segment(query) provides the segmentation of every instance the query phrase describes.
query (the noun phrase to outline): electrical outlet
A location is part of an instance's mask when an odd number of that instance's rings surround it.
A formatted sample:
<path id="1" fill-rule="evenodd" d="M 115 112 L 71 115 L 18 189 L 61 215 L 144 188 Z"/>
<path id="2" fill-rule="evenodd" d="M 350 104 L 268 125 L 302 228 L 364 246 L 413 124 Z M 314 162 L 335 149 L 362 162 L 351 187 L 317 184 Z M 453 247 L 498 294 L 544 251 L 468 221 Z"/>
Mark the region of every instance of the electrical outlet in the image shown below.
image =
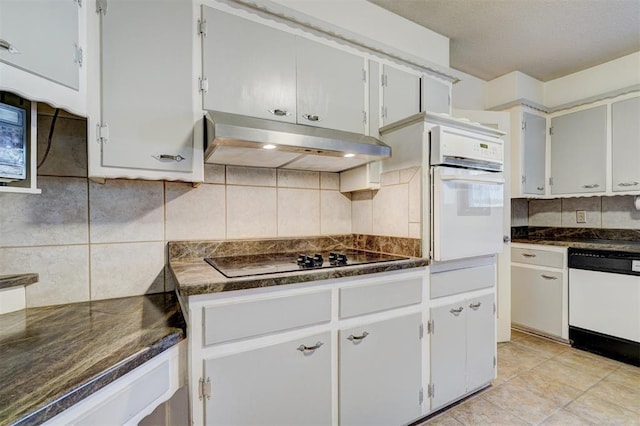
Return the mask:
<path id="1" fill-rule="evenodd" d="M 586 212 L 587 211 L 581 210 L 576 210 L 576 222 L 579 223 L 587 223 Z"/>

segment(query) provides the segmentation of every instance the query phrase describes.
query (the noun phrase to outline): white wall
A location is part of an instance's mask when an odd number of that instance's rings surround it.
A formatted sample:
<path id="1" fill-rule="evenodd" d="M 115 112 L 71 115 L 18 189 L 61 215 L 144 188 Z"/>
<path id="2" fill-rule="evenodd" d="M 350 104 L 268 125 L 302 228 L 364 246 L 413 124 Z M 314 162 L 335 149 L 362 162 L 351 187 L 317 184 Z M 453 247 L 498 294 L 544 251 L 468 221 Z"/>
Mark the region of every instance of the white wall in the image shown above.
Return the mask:
<path id="1" fill-rule="evenodd" d="M 549 81 L 544 84 L 544 104 L 551 108 L 576 101 L 611 92 L 640 84 L 640 51 L 626 56 L 582 71 Z"/>
<path id="2" fill-rule="evenodd" d="M 575 73 L 546 82 L 541 82 L 519 71 L 515 71 L 487 82 L 486 93 L 487 91 L 486 107 L 491 108 L 507 104 L 517 100 L 525 99 L 551 109 L 577 102 L 591 99 L 595 100 L 598 96 L 611 93 L 640 85 L 640 51 L 630 55 Z"/>
<path id="3" fill-rule="evenodd" d="M 486 110 L 487 82 L 483 80 L 457 70 L 453 70 L 452 75 L 460 79 L 460 81 L 453 85 L 452 92 L 452 109 L 478 110 Z"/>
<path id="4" fill-rule="evenodd" d="M 488 108 L 490 108 L 506 104 L 515 100 L 522 99 L 526 99 L 539 104 L 544 104 L 544 83 L 537 80 L 519 71 L 515 71 L 487 82 L 487 98 L 486 103 Z"/>
<path id="5" fill-rule="evenodd" d="M 449 67 L 449 39 L 443 36 L 392 13 L 376 5 L 363 0 L 273 0 L 271 1 L 315 18 L 325 21 L 354 33 L 359 34 L 380 44 L 390 46 L 427 61 L 445 67 Z"/>

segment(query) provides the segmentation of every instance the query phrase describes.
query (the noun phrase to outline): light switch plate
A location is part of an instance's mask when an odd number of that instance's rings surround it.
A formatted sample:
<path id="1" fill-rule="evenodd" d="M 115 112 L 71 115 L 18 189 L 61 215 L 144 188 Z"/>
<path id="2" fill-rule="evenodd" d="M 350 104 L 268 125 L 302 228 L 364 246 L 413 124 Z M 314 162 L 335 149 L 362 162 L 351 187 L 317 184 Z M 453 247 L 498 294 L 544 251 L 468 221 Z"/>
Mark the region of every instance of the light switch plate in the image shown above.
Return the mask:
<path id="1" fill-rule="evenodd" d="M 576 222 L 579 223 L 587 223 L 586 216 L 586 211 L 582 210 L 576 210 Z"/>

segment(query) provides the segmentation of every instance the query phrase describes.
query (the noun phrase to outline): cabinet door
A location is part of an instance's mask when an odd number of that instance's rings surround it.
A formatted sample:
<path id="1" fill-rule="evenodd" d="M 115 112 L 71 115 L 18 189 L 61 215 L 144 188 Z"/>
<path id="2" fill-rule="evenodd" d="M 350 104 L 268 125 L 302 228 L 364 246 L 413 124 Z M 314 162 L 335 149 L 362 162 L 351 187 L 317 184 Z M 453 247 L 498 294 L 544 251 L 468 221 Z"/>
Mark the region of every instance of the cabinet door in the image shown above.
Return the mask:
<path id="1" fill-rule="evenodd" d="M 0 48 L 0 61 L 10 64 L 48 79 L 77 90 L 79 86 L 79 62 L 76 58 L 76 51 L 79 41 L 79 19 L 78 2 L 72 1 L 29 0 L 0 0 L 0 39 L 10 43 L 17 52 L 13 53 L 6 49 Z"/>
<path id="2" fill-rule="evenodd" d="M 108 138 L 102 147 L 102 166 L 186 172 L 192 171 L 194 116 L 192 102 L 192 30 L 192 10 L 190 2 L 132 0 L 110 2 L 107 13 L 101 18 L 102 52 L 102 123 L 108 127 Z M 153 25 L 143 25 L 152 21 Z"/>
<path id="3" fill-rule="evenodd" d="M 524 127 L 522 133 L 524 162 L 523 160 L 523 186 L 525 194 L 544 194 L 545 190 L 545 165 L 546 143 L 546 118 L 525 112 L 523 112 L 523 119 Z"/>
<path id="4" fill-rule="evenodd" d="M 561 272 L 550 272 L 543 269 L 536 269 L 512 266 L 512 322 L 560 337 L 562 333 L 562 315 L 563 311 L 562 302 L 562 294 L 563 278 Z"/>
<path id="5" fill-rule="evenodd" d="M 205 401 L 205 425 L 244 426 L 256 425 L 267 426 L 331 425 L 331 334 L 327 332 L 316 335 L 220 358 L 204 360 L 204 375 L 211 380 L 211 398 Z M 321 344 L 317 349 L 304 349 Z"/>
<path id="6" fill-rule="evenodd" d="M 612 122 L 613 178 L 612 191 L 640 190 L 640 97 L 634 98 L 612 103 Z"/>
<path id="7" fill-rule="evenodd" d="M 451 112 L 450 92 L 451 88 L 449 84 L 443 81 L 425 75 L 422 80 L 422 86 L 423 90 L 422 99 L 422 111 L 450 114 Z"/>
<path id="8" fill-rule="evenodd" d="M 383 104 L 381 108 L 382 124 L 386 125 L 420 112 L 420 76 L 399 69 L 388 65 L 383 65 L 383 72 L 381 80 L 383 96 Z"/>
<path id="9" fill-rule="evenodd" d="M 600 106 L 552 118 L 551 123 L 552 130 L 551 141 L 551 176 L 553 180 L 551 190 L 552 194 L 604 192 L 605 188 L 606 159 L 606 139 L 607 117 L 606 105 Z"/>
<path id="10" fill-rule="evenodd" d="M 208 7 L 203 6 L 202 10 L 203 20 L 206 21 L 207 33 L 203 40 L 203 75 L 208 79 L 209 87 L 203 98 L 204 109 L 219 111 L 289 122 L 296 122 L 296 83 L 295 36 L 285 32 Z"/>
<path id="11" fill-rule="evenodd" d="M 466 391 L 470 392 L 490 382 L 495 376 L 494 358 L 496 349 L 496 338 L 494 306 L 494 294 L 479 297 L 466 300 L 467 316 L 467 334 L 466 343 L 467 361 L 466 365 L 467 377 L 467 386 Z"/>
<path id="12" fill-rule="evenodd" d="M 421 413 L 419 394 L 421 387 L 421 345 L 419 331 L 421 323 L 421 313 L 401 317 L 339 331 L 340 395 L 340 424 L 345 426 L 354 425 L 396 425 L 405 424 L 419 417 Z"/>
<path id="13" fill-rule="evenodd" d="M 365 101 L 364 58 L 323 44 L 299 37 L 296 40 L 297 62 L 297 123 L 364 134 L 365 128 Z"/>
<path id="14" fill-rule="evenodd" d="M 466 385 L 466 304 L 461 302 L 431 309 L 430 313 L 433 326 L 430 345 L 431 349 L 431 380 L 433 391 L 431 410 L 437 409 L 456 399 L 465 393 Z"/>

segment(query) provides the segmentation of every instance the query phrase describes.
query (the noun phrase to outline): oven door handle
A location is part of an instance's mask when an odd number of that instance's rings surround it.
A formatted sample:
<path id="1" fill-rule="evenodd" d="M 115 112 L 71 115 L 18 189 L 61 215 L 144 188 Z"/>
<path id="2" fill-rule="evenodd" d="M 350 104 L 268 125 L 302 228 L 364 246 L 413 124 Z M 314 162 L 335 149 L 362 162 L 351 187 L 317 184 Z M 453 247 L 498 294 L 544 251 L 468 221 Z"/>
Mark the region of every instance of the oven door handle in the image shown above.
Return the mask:
<path id="1" fill-rule="evenodd" d="M 486 174 L 482 175 L 452 175 L 440 176 L 440 181 L 463 181 L 476 183 L 499 184 L 504 184 L 505 182 L 504 177 L 496 177 L 489 175 Z"/>

